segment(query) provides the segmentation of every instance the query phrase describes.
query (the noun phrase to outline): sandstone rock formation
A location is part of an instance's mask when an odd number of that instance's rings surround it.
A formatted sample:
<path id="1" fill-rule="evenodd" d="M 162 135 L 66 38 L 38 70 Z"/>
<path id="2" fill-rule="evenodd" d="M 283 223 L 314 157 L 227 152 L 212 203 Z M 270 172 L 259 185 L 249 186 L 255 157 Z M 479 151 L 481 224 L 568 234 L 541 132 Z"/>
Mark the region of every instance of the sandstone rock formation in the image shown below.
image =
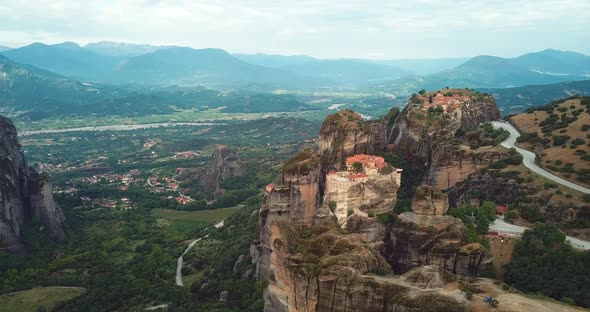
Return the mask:
<path id="1" fill-rule="evenodd" d="M 337 227 L 327 230 L 310 239 L 303 239 L 291 223 L 281 221 L 271 223 L 272 232 L 278 235 L 273 237 L 274 251 L 271 256 L 271 262 L 276 264 L 269 273 L 269 287 L 265 294 L 265 311 L 337 311 L 341 312 L 356 311 L 396 311 L 425 310 L 426 306 L 431 311 L 467 311 L 467 302 L 460 294 L 443 292 L 441 288 L 449 282 L 444 279 L 445 274 L 437 272 L 435 268 L 419 268 L 420 272 L 412 272 L 404 276 L 391 276 L 389 268 L 384 258 L 372 248 L 368 247 L 360 235 L 341 235 Z M 301 252 L 292 252 L 293 245 L 304 246 Z"/>
<path id="2" fill-rule="evenodd" d="M 408 212 L 400 214 L 392 228 L 387 254 L 387 257 L 396 273 L 403 273 L 413 268 L 425 265 L 435 265 L 454 274 L 465 275 L 478 275 L 482 268 L 492 260 L 480 244 L 466 244 L 466 229 L 461 220 L 448 216 L 424 215 Z"/>
<path id="3" fill-rule="evenodd" d="M 320 181 L 320 156 L 308 148 L 299 153 L 285 164 L 281 173 L 267 194 L 259 214 L 259 223 L 257 231 L 257 239 L 251 247 L 251 256 L 257 264 L 256 277 L 262 278 L 267 276 L 271 265 L 271 255 L 273 251 L 272 236 L 278 234 L 272 232 L 272 223 L 280 220 L 311 225 L 320 203 L 319 185 Z"/>
<path id="4" fill-rule="evenodd" d="M 53 188 L 46 175 L 40 175 L 27 164 L 18 142 L 16 129 L 9 119 L 0 116 L 0 249 L 17 250 L 22 249 L 21 234 L 21 227 L 26 224 L 33 225 L 38 221 L 42 231 L 50 238 L 60 242 L 66 239 L 64 227 L 65 218 L 61 209 L 53 199 Z"/>
<path id="5" fill-rule="evenodd" d="M 447 212 L 449 207 L 448 198 L 447 194 L 435 187 L 427 185 L 422 185 L 417 189 L 413 199 L 412 206 L 412 211 L 417 214 L 422 215 L 443 215 Z"/>
<path id="6" fill-rule="evenodd" d="M 346 159 L 351 156 L 392 148 L 397 148 L 418 156 L 413 159 L 430 164 L 434 149 L 462 128 L 474 127 L 473 120 L 490 120 L 499 117 L 494 112 L 495 104 L 487 98 L 481 99 L 472 96 L 463 98 L 463 106 L 490 104 L 489 111 L 463 113 L 460 108 L 446 113 L 429 129 L 423 124 L 417 125 L 415 115 L 419 110 L 392 111 L 384 118 L 368 123 L 357 114 L 347 110 L 328 116 L 322 126 L 316 154 L 311 148 L 301 152 L 285 164 L 282 171 L 273 184 L 267 186 L 267 193 L 259 215 L 257 238 L 251 246 L 251 257 L 256 266 L 256 278 L 268 279 L 269 285 L 265 293 L 265 311 L 422 311 L 467 311 L 467 305 L 463 297 L 456 293 L 446 293 L 441 288 L 449 282 L 443 278 L 452 274 L 477 275 L 482 267 L 490 261 L 482 246 L 466 243 L 466 228 L 460 220 L 443 215 L 449 207 L 446 195 L 436 188 L 422 187 L 414 202 L 415 213 L 402 213 L 394 224 L 384 225 L 376 218 L 369 217 L 367 212 L 390 212 L 396 203 L 400 179 L 380 166 L 371 169 L 370 175 L 364 166 L 351 171 Z M 328 173 L 335 176 L 340 171 L 340 177 L 355 180 L 342 189 L 330 184 Z M 390 176 L 386 180 L 370 179 L 371 174 Z M 345 230 L 341 227 L 343 210 L 347 212 Z M 396 272 L 407 274 L 402 276 L 391 275 L 392 269 Z M 353 215 L 348 215 L 348 208 L 353 209 Z M 453 273 L 442 273 L 442 269 Z"/>
<path id="7" fill-rule="evenodd" d="M 492 171 L 473 173 L 468 179 L 459 183 L 448 190 L 449 201 L 452 206 L 458 206 L 472 202 L 474 199 L 478 200 L 482 198 L 498 203 L 510 203 L 511 206 L 518 207 L 530 207 L 538 211 L 539 215 L 546 221 L 554 222 L 560 224 L 572 224 L 584 219 L 590 219 L 590 205 L 586 203 L 573 202 L 564 196 L 556 195 L 550 190 L 545 190 L 542 185 L 538 185 L 527 183 L 520 183 L 514 179 L 506 178 L 497 175 Z M 569 226 L 565 226 L 565 231 L 569 233 Z"/>
<path id="8" fill-rule="evenodd" d="M 325 176 L 329 170 L 340 170 L 346 168 L 345 158 L 358 154 L 370 154 L 373 149 L 371 131 L 370 125 L 358 114 L 351 110 L 342 110 L 334 114 L 327 116 L 321 127 L 318 143 L 318 150 L 321 160 L 321 168 L 322 178 L 321 189 L 323 194 L 324 180 Z"/>
<path id="9" fill-rule="evenodd" d="M 195 179 L 197 180 L 201 188 L 206 193 L 216 195 L 224 191 L 220 188 L 219 183 L 227 178 L 244 175 L 245 170 L 242 162 L 235 151 L 224 145 L 221 145 L 216 147 L 215 151 L 213 152 L 211 161 L 203 168 L 197 171 Z"/>
<path id="10" fill-rule="evenodd" d="M 438 91 L 431 92 L 409 103 L 396 119 L 388 135 L 388 148 L 402 154 L 412 163 L 428 166 L 428 173 L 424 183 L 433 184 L 445 189 L 464 179 L 471 173 L 482 167 L 482 163 L 488 163 L 494 160 L 490 155 L 477 155 L 481 152 L 470 152 L 468 147 L 461 146 L 461 142 L 453 139 L 458 131 L 463 132 L 475 129 L 480 123 L 500 119 L 500 113 L 492 97 L 465 90 Z M 429 103 L 429 96 L 433 96 L 433 103 Z M 442 93 L 452 92 L 454 95 L 447 95 Z"/>
<path id="11" fill-rule="evenodd" d="M 390 238 L 386 253 L 388 259 L 397 273 L 402 273 L 413 268 L 425 265 L 435 265 L 454 274 L 467 275 L 478 275 L 481 269 L 492 260 L 483 247 L 478 244 L 466 244 L 466 228 L 462 221 L 454 217 L 442 215 L 447 212 L 449 205 L 447 195 L 434 187 L 422 185 L 417 189 L 412 205 L 413 212 L 407 212 L 400 214 L 390 231 Z"/>

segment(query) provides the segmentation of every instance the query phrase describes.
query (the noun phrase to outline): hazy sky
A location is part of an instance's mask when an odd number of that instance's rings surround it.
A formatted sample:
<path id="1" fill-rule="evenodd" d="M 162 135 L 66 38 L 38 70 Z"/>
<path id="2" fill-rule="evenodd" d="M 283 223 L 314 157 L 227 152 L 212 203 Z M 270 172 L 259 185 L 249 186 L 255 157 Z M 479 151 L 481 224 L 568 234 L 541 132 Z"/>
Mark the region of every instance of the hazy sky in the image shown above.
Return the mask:
<path id="1" fill-rule="evenodd" d="M 459 56 L 471 56 L 481 54 L 509 56 L 550 48 L 577 51 L 590 55 L 590 0 L 475 0 L 463 1 L 441 0 L 368 0 L 362 1 L 328 0 L 323 1 L 307 0 L 284 1 L 278 0 L 28 0 L 0 0 L 0 45 L 19 46 L 36 41 L 51 43 L 74 41 L 82 44 L 101 40 L 190 46 L 195 48 L 214 47 L 237 53 L 307 54 L 319 57 L 412 58 Z"/>

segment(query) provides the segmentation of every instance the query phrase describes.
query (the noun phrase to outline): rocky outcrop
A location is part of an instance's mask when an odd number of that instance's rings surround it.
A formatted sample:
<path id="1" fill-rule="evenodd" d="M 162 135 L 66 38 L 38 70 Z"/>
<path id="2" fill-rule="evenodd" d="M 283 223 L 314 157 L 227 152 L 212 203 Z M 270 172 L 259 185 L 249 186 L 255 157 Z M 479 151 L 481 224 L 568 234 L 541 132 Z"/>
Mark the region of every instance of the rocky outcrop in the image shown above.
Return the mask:
<path id="1" fill-rule="evenodd" d="M 402 155 L 413 164 L 425 165 L 429 167 L 424 183 L 436 185 L 444 189 L 451 187 L 456 183 L 463 180 L 470 174 L 478 170 L 484 164 L 493 161 L 493 156 L 472 152 L 454 137 L 457 133 L 473 130 L 482 123 L 500 118 L 500 113 L 492 97 L 483 95 L 467 90 L 450 90 L 456 95 L 450 96 L 444 95 L 440 92 L 432 92 L 425 95 L 426 102 L 417 98 L 414 103 L 410 102 L 397 118 L 388 135 L 388 149 L 393 150 Z M 433 109 L 439 101 L 442 105 L 439 111 Z M 428 103 L 428 96 L 434 96 L 434 103 Z"/>
<path id="2" fill-rule="evenodd" d="M 441 288 L 449 282 L 442 277 L 451 275 L 440 270 L 475 276 L 488 259 L 479 244 L 467 244 L 465 227 L 460 220 L 442 215 L 448 208 L 447 195 L 435 188 L 425 188 L 417 196 L 414 207 L 418 213 L 403 213 L 394 224 L 384 225 L 379 218 L 369 216 L 369 212 L 387 213 L 394 207 L 400 182 L 399 175 L 392 175 L 392 167 L 380 165 L 376 168 L 350 168 L 345 165 L 347 157 L 403 145 L 411 152 L 423 150 L 427 162 L 432 152 L 431 141 L 452 136 L 461 126 L 460 111 L 452 118 L 443 117 L 436 125 L 453 123 L 448 133 L 441 130 L 424 136 L 412 126 L 405 130 L 401 124 L 415 121 L 394 109 L 383 119 L 367 123 L 353 111 L 345 110 L 327 117 L 322 126 L 316 154 L 311 148 L 301 152 L 285 164 L 282 171 L 273 184 L 267 186 L 267 193 L 260 211 L 257 238 L 251 246 L 252 261 L 256 264 L 256 278 L 268 279 L 269 285 L 265 293 L 265 311 L 421 311 L 467 311 L 467 305 L 463 297 L 455 293 L 445 293 Z M 337 207 L 354 210 L 345 216 L 346 223 L 338 222 L 342 212 Z M 404 276 L 391 275 L 392 270 L 401 273 L 417 268 Z M 383 214 L 391 219 L 395 220 L 396 216 Z M 414 142 L 421 142 L 414 151 Z M 401 139 L 394 141 L 389 139 L 395 136 Z M 430 268 L 418 268 L 430 264 Z M 334 183 L 329 189 L 327 182 Z"/>
<path id="3" fill-rule="evenodd" d="M 373 150 L 371 127 L 360 115 L 351 110 L 342 110 L 334 114 L 327 116 L 321 127 L 318 143 L 318 150 L 321 160 L 321 172 L 324 177 L 330 169 L 341 170 L 346 168 L 346 158 L 357 154 L 370 154 Z M 323 190 L 323 181 L 322 183 L 322 192 Z"/>
<path id="4" fill-rule="evenodd" d="M 478 275 L 482 268 L 492 260 L 481 244 L 467 244 L 466 230 L 465 226 L 461 220 L 450 216 L 443 215 L 448 209 L 449 205 L 447 195 L 434 187 L 428 186 L 420 186 L 417 191 L 412 204 L 412 212 L 401 213 L 391 228 L 389 240 L 386 244 L 386 249 L 385 253 L 396 273 L 403 273 L 413 268 L 428 265 L 433 265 L 455 274 L 466 275 Z"/>
<path id="5" fill-rule="evenodd" d="M 464 204 L 470 203 L 473 198 L 484 198 L 499 203 L 510 203 L 513 205 L 518 205 L 521 203 L 531 202 L 546 203 L 551 195 L 543 196 L 543 188 L 530 184 L 525 184 L 519 183 L 513 179 L 497 177 L 493 176 L 492 172 L 483 172 L 470 175 L 469 179 L 457 184 L 448 191 L 449 201 L 453 207 L 458 207 Z"/>
<path id="6" fill-rule="evenodd" d="M 480 244 L 467 244 L 465 227 L 461 220 L 448 216 L 419 215 L 414 213 L 407 212 L 400 214 L 391 230 L 389 251 L 387 257 L 396 273 L 403 273 L 413 268 L 426 265 L 434 265 L 455 274 L 466 275 L 477 275 L 490 261 L 489 256 Z"/>
<path id="7" fill-rule="evenodd" d="M 235 151 L 224 145 L 221 145 L 216 147 L 215 151 L 213 152 L 211 161 L 203 168 L 202 168 L 197 171 L 195 179 L 197 180 L 200 187 L 207 194 L 217 195 L 223 192 L 219 185 L 221 181 L 231 177 L 240 176 L 244 175 L 245 170 L 242 162 Z"/>
<path id="8" fill-rule="evenodd" d="M 546 221 L 551 221 L 560 224 L 571 224 L 582 220 L 586 220 L 590 219 L 590 204 L 573 202 L 566 197 L 556 195 L 550 190 L 546 190 L 540 185 L 529 183 L 520 183 L 515 179 L 498 176 L 498 172 L 491 170 L 471 174 L 468 179 L 456 185 L 448 190 L 449 201 L 452 206 L 456 207 L 483 199 L 489 200 L 498 203 L 508 203 L 513 207 L 529 207 L 538 211 L 539 215 Z M 564 227 L 567 231 L 569 227 Z"/>
<path id="9" fill-rule="evenodd" d="M 472 174 L 485 167 L 506 157 L 506 153 L 491 146 L 481 147 L 475 150 L 463 144 L 465 142 L 451 142 L 448 144 L 441 144 L 433 150 L 428 172 L 426 177 L 424 183 L 434 185 L 442 189 L 449 189 L 458 183 L 467 179 Z"/>
<path id="10" fill-rule="evenodd" d="M 281 173 L 266 196 L 262 207 L 259 213 L 259 222 L 257 230 L 257 238 L 251 246 L 251 255 L 257 266 L 256 277 L 261 278 L 268 276 L 270 268 L 274 266 L 271 260 L 273 235 L 278 235 L 272 232 L 272 223 L 281 220 L 296 223 L 302 223 L 308 225 L 312 224 L 320 203 L 319 185 L 320 181 L 320 160 L 318 155 L 310 149 L 305 149 L 299 153 L 285 164 Z"/>
<path id="11" fill-rule="evenodd" d="M 334 228 L 318 234 L 313 226 L 310 230 L 318 235 L 308 239 L 302 238 L 291 224 L 283 222 L 276 222 L 272 224 L 272 232 L 277 234 L 272 244 L 276 250 L 272 253 L 273 262 L 283 264 L 274 268 L 269 274 L 269 287 L 265 294 L 265 311 L 336 311 L 341 312 L 364 311 L 408 311 L 412 310 L 449 311 L 467 311 L 467 304 L 462 295 L 442 292 L 442 287 L 448 283 L 443 277 L 443 273 L 434 268 L 421 268 L 419 272 L 412 272 L 404 276 L 392 276 L 386 260 L 376 251 L 367 245 L 361 235 L 342 235 L 338 229 Z M 293 252 L 293 245 L 298 246 L 299 252 Z"/>
<path id="12" fill-rule="evenodd" d="M 423 215 L 443 215 L 447 212 L 449 207 L 448 198 L 447 194 L 435 187 L 427 185 L 423 185 L 418 187 L 414 196 L 412 204 L 412 209 L 416 214 Z"/>
<path id="13" fill-rule="evenodd" d="M 53 198 L 53 188 L 46 175 L 40 175 L 27 164 L 18 142 L 16 129 L 10 120 L 0 116 L 0 249 L 19 250 L 23 247 L 21 240 L 21 229 L 23 225 L 39 226 L 42 232 L 55 241 L 61 242 L 66 239 L 64 227 L 65 218 L 62 211 Z"/>

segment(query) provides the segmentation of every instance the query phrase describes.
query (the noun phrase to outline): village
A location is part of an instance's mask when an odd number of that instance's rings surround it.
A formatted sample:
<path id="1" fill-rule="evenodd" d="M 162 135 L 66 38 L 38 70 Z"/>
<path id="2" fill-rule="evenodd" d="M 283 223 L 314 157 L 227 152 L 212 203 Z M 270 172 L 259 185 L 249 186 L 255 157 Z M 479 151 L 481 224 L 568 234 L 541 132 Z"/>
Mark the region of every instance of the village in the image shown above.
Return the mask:
<path id="1" fill-rule="evenodd" d="M 444 94 L 442 91 L 431 93 L 432 94 L 424 93 L 417 95 L 417 101 L 413 101 L 415 108 L 419 108 L 424 111 L 435 109 L 439 107 L 444 111 L 451 112 L 460 108 L 464 103 L 470 99 L 470 95 L 463 95 L 459 93 L 448 93 Z"/>

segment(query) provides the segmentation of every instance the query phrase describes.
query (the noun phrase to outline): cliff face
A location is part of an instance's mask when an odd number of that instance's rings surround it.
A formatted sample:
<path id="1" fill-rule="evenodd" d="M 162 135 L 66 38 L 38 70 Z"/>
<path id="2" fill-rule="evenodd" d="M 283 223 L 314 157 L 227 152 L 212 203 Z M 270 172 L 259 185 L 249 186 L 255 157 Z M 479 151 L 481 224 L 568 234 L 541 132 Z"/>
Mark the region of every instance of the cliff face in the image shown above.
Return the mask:
<path id="1" fill-rule="evenodd" d="M 469 179 L 457 184 L 448 191 L 449 199 L 452 206 L 459 206 L 482 198 L 493 201 L 497 203 L 505 203 L 515 206 L 526 206 L 534 208 L 545 221 L 551 221 L 560 224 L 574 224 L 579 220 L 590 219 L 590 205 L 583 203 L 574 203 L 563 197 L 557 196 L 550 190 L 545 190 L 542 185 L 538 185 L 527 183 L 520 183 L 513 179 L 494 176 L 493 172 L 472 173 Z M 568 227 L 564 226 L 567 233 Z"/>
<path id="2" fill-rule="evenodd" d="M 346 163 L 347 157 L 392 148 L 407 148 L 407 152 L 425 156 L 424 160 L 429 161 L 435 146 L 431 142 L 443 142 L 461 128 L 461 111 L 455 111 L 443 116 L 435 124 L 440 128 L 422 136 L 425 126 L 415 122 L 414 115 L 406 109 L 398 116 L 399 111 L 393 110 L 384 118 L 368 123 L 352 111 L 342 111 L 327 117 L 322 126 L 316 153 L 309 149 L 301 152 L 285 164 L 275 183 L 269 186 L 259 217 L 258 235 L 251 247 L 252 258 L 257 267 L 257 278 L 267 278 L 269 285 L 265 293 L 265 311 L 404 311 L 429 309 L 433 311 L 467 311 L 467 305 L 461 295 L 443 291 L 445 271 L 467 275 L 477 275 L 482 266 L 490 261 L 480 244 L 466 244 L 466 228 L 460 220 L 442 215 L 449 207 L 446 194 L 435 188 L 425 188 L 417 194 L 414 205 L 416 212 L 401 214 L 394 225 L 385 226 L 376 217 L 369 217 L 369 211 L 380 213 L 390 212 L 395 204 L 401 179 L 396 169 L 377 161 L 375 156 L 358 155 L 364 163 L 357 161 L 362 169 Z M 392 269 L 397 272 L 409 272 L 401 276 L 391 274 Z M 476 114 L 466 118 L 488 118 Z M 341 218 L 346 220 L 344 233 Z"/>
<path id="3" fill-rule="evenodd" d="M 334 114 L 327 116 L 320 129 L 320 135 L 318 143 L 318 150 L 321 160 L 321 172 L 324 177 L 328 171 L 332 169 L 340 170 L 347 167 L 345 163 L 346 158 L 358 154 L 370 154 L 373 150 L 373 146 L 371 132 L 371 126 L 358 114 L 350 110 L 342 110 Z"/>
<path id="4" fill-rule="evenodd" d="M 386 256 L 397 273 L 403 273 L 413 268 L 425 265 L 433 265 L 455 274 L 466 275 L 478 275 L 481 269 L 492 260 L 483 247 L 478 244 L 466 244 L 466 228 L 462 221 L 456 218 L 443 215 L 447 212 L 449 205 L 447 195 L 439 190 L 430 186 L 420 186 L 416 192 L 412 205 L 413 212 L 402 213 L 391 228 L 389 242 L 385 242 L 387 246 Z"/>
<path id="5" fill-rule="evenodd" d="M 282 266 L 284 264 L 276 262 L 276 257 L 271 257 L 274 249 L 272 243 L 281 234 L 273 227 L 273 223 L 282 220 L 289 222 L 300 223 L 311 225 L 320 203 L 319 189 L 320 179 L 320 168 L 319 155 L 307 148 L 299 153 L 285 164 L 283 171 L 277 178 L 271 190 L 267 194 L 259 214 L 259 223 L 257 231 L 257 238 L 251 248 L 251 255 L 257 266 L 256 277 L 261 278 L 267 278 L 272 267 Z"/>
<path id="6" fill-rule="evenodd" d="M 369 212 L 378 214 L 392 211 L 397 200 L 397 191 L 399 188 L 399 183 L 397 179 L 399 172 L 394 172 L 390 174 L 381 174 L 368 176 L 361 181 L 351 181 L 345 177 L 340 177 L 336 174 L 328 176 L 326 186 L 324 197 L 326 202 L 334 205 L 334 212 L 340 224 L 344 223 L 348 216 L 353 213 L 362 215 L 367 217 Z"/>
<path id="7" fill-rule="evenodd" d="M 269 286 L 265 294 L 265 311 L 338 311 L 342 312 L 361 311 L 399 311 L 422 310 L 427 307 L 434 311 L 467 311 L 467 304 L 460 294 L 443 292 L 442 288 L 447 282 L 438 268 L 420 268 L 403 276 L 391 276 L 386 260 L 376 251 L 367 245 L 361 235 L 342 235 L 338 229 L 329 227 L 325 223 L 311 227 L 311 231 L 316 236 L 309 238 L 302 237 L 292 223 L 282 222 L 272 222 L 271 231 L 276 234 L 272 243 L 274 250 L 271 256 L 273 263 L 282 264 L 273 267 L 268 276 Z M 297 251 L 293 250 L 294 246 L 299 246 Z"/>
<path id="8" fill-rule="evenodd" d="M 53 189 L 46 176 L 40 175 L 33 169 L 27 166 L 21 147 L 18 142 L 16 129 L 10 120 L 0 116 L 0 248 L 11 250 L 17 250 L 22 248 L 21 237 L 21 227 L 25 224 L 31 224 L 38 221 L 42 231 L 49 237 L 57 241 L 64 241 L 66 237 L 64 227 L 65 216 L 54 200 L 52 190 Z"/>
<path id="9" fill-rule="evenodd" d="M 223 145 L 221 145 L 216 147 L 215 151 L 213 152 L 211 162 L 203 168 L 197 171 L 196 178 L 203 191 L 209 194 L 214 194 L 216 195 L 224 191 L 219 186 L 220 182 L 228 178 L 236 176 L 242 176 L 245 172 L 242 162 L 236 153 L 228 147 Z"/>
<path id="10" fill-rule="evenodd" d="M 500 119 L 500 113 L 492 97 L 482 95 L 465 90 L 451 90 L 455 95 L 444 95 L 439 92 L 428 93 L 422 98 L 418 97 L 405 108 L 392 126 L 388 136 L 389 149 L 394 150 L 403 155 L 413 163 L 427 165 L 429 169 L 424 183 L 436 185 L 444 189 L 451 187 L 485 165 L 494 161 L 494 152 L 485 150 L 477 151 L 472 151 L 459 140 L 454 138 L 457 132 L 465 132 L 475 129 L 480 124 L 485 122 Z M 431 95 L 434 100 L 429 104 Z"/>

